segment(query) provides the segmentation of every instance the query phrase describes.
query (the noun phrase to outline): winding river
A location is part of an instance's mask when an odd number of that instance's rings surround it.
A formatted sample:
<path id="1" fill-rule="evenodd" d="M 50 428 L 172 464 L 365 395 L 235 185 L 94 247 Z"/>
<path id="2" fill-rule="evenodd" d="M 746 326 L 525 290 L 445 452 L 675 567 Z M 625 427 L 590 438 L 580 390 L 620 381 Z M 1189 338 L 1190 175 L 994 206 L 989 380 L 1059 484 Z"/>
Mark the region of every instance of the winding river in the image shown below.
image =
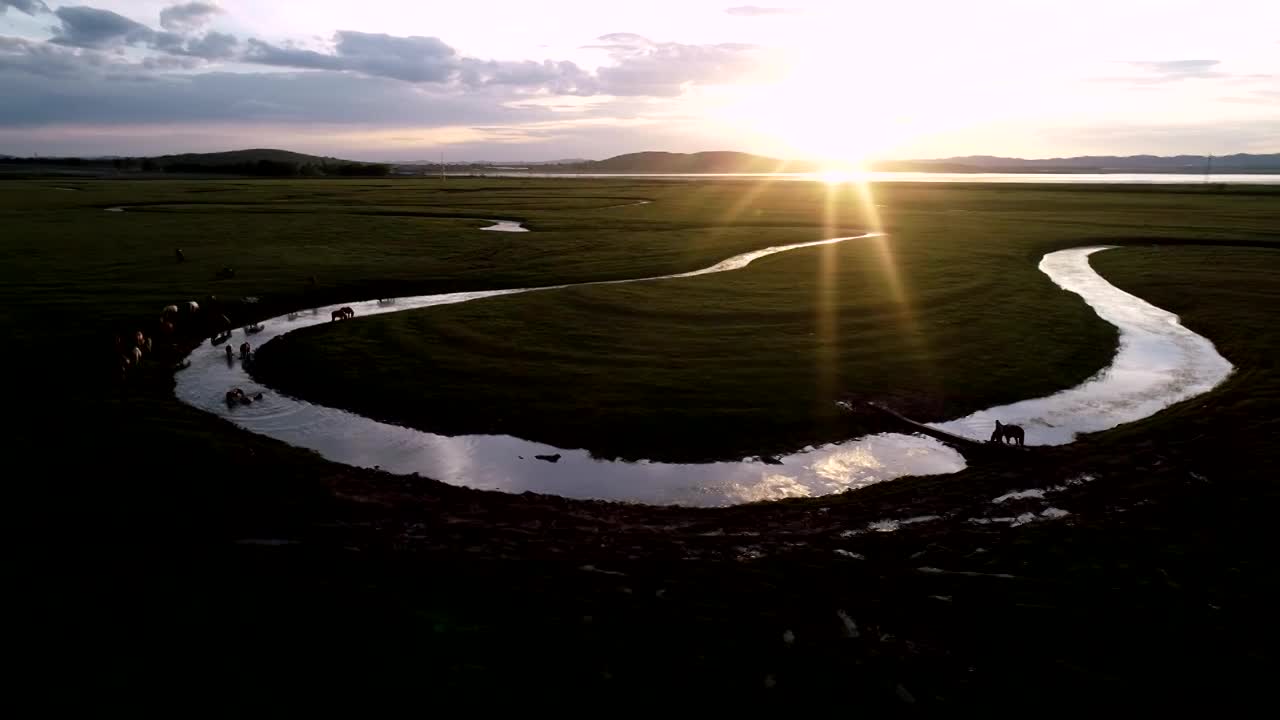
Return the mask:
<path id="1" fill-rule="evenodd" d="M 203 346 L 192 353 L 190 367 L 176 376 L 176 395 L 184 403 L 219 416 L 247 430 L 316 452 L 331 461 L 403 474 L 415 474 L 458 485 L 517 493 L 528 491 L 580 498 L 698 506 L 720 506 L 754 501 L 832 494 L 903 476 L 951 473 L 965 468 L 964 458 L 949 446 L 924 435 L 881 433 L 803 450 L 768 463 L 758 458 L 699 464 L 597 460 L 583 450 L 565 450 L 508 436 L 479 435 L 443 436 L 385 423 L 281 394 L 253 381 L 237 360 L 228 362 L 221 348 Z M 1081 385 L 1050 396 L 993 408 L 935 426 L 966 437 L 985 438 L 996 419 L 1023 424 L 1030 444 L 1068 443 L 1079 433 L 1102 430 L 1146 417 L 1167 406 L 1207 391 L 1226 379 L 1233 367 L 1208 340 L 1184 328 L 1175 316 L 1109 284 L 1089 266 L 1088 256 L 1108 248 L 1088 246 L 1046 254 L 1038 268 L 1065 290 L 1078 294 L 1104 319 L 1120 329 L 1120 347 L 1112 364 Z M 428 295 L 349 304 L 360 317 L 567 287 L 553 286 Z M 873 237 L 869 234 L 778 246 L 741 254 L 700 270 L 663 276 L 573 284 L 577 286 L 649 282 L 737 270 L 765 255 Z M 247 338 L 255 347 L 298 328 L 328 322 L 336 304 L 266 320 L 262 331 Z M 265 393 L 264 399 L 247 406 L 228 407 L 223 396 L 230 387 Z M 239 330 L 230 342 L 237 346 L 243 339 Z"/>

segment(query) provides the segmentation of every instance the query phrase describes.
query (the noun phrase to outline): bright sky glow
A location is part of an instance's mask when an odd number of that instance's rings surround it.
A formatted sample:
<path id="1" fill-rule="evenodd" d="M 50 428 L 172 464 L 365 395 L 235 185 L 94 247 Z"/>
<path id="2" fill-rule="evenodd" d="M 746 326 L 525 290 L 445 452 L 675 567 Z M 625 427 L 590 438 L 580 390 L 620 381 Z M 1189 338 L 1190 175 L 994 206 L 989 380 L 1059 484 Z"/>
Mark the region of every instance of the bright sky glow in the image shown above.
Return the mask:
<path id="1" fill-rule="evenodd" d="M 739 0 L 656 0 L 630 5 L 583 0 L 482 0 L 447 4 L 404 0 L 226 0 L 212 1 L 87 0 L 89 7 L 39 0 L 0 0 L 0 154 L 145 154 L 270 146 L 363 159 L 418 159 L 444 152 L 453 159 L 518 160 L 601 157 L 632 151 L 730 149 L 851 164 L 870 158 L 940 157 L 975 154 L 1039 157 L 1094 154 L 1280 152 L 1280 1 L 1263 0 L 901 0 L 894 2 L 805 1 L 742 5 Z"/>

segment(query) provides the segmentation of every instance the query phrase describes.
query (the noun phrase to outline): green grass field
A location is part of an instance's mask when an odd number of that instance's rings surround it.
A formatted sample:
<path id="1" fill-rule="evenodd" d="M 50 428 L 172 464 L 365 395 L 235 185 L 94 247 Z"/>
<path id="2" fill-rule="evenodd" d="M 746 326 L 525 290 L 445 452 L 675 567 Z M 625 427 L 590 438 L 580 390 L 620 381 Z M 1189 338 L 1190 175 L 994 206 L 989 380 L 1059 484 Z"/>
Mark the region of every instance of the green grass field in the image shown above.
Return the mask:
<path id="1" fill-rule="evenodd" d="M 1146 219 L 1163 215 L 1166 222 L 1222 226 L 1222 217 L 1255 207 L 1258 199 L 1121 193 L 1027 191 L 1022 189 L 884 189 L 878 218 L 852 216 L 830 232 L 821 223 L 830 197 L 822 186 L 783 184 L 756 195 L 747 209 L 723 225 L 728 193 L 693 214 L 676 197 L 624 211 L 625 224 L 600 211 L 601 239 L 631 245 L 631 236 L 660 235 L 679 222 L 681 243 L 735 249 L 724 241 L 740 232 L 761 246 L 884 226 L 888 240 L 863 240 L 769 257 L 735 273 L 630 285 L 566 289 L 398 314 L 298 332 L 263 349 L 258 374 L 273 385 L 308 398 L 443 434 L 509 434 L 609 456 L 684 461 L 782 453 L 883 428 L 874 417 L 851 421 L 834 407 L 833 399 L 845 392 L 907 406 L 924 421 L 957 417 L 987 406 L 1045 395 L 1081 382 L 1108 363 L 1116 343 L 1113 329 L 1038 272 L 1034 265 L 1044 251 L 1097 238 L 1161 234 Z M 550 230 L 505 240 L 520 250 L 559 238 Z M 644 248 L 636 247 L 634 278 L 653 272 Z M 841 191 L 834 199 L 845 214 L 860 211 L 859 199 Z M 1238 222 L 1246 235 L 1264 226 Z M 683 270 L 710 262 L 690 257 Z M 810 229 L 789 227 L 808 215 Z"/>
<path id="2" fill-rule="evenodd" d="M 955 476 L 903 479 L 841 496 L 716 510 L 663 509 L 483 493 L 333 465 L 176 403 L 162 367 L 116 382 L 109 371 L 111 335 L 153 322 L 160 307 L 176 300 L 258 295 L 264 317 L 321 303 L 398 295 L 622 278 L 695 269 L 748 249 L 860 231 L 877 223 L 853 201 L 829 206 L 824 186 L 640 181 L 62 181 L 0 182 L 0 328 L 20 352 L 10 354 L 11 511 L 29 524 L 24 547 L 73 550 L 40 562 L 39 603 L 60 621 L 43 643 L 54 654 L 63 638 L 87 649 L 56 660 L 59 677 L 83 665 L 92 692 L 188 681 L 276 683 L 295 672 L 308 684 L 370 677 L 386 685 L 550 688 L 759 692 L 768 674 L 784 689 L 837 692 L 865 707 L 898 707 L 902 685 L 921 704 L 1035 702 L 1054 696 L 1095 703 L 1118 691 L 1170 698 L 1197 688 L 1241 697 L 1266 688 L 1274 662 L 1276 581 L 1268 542 L 1276 494 L 1280 258 L 1273 249 L 1213 245 L 1280 242 L 1280 191 L 1266 188 L 880 186 L 873 198 L 889 240 L 780 254 L 739 272 L 667 282 L 558 291 L 365 319 L 292 335 L 263 353 L 264 367 L 306 396 L 451 432 L 503 431 L 624 456 L 712 457 L 782 451 L 860 430 L 829 415 L 833 392 L 882 395 L 939 417 L 1060 388 L 1099 369 L 1113 352 L 1114 332 L 1034 269 L 1044 251 L 1097 241 L 1134 244 L 1093 260 L 1109 281 L 1181 316 L 1238 367 L 1220 389 L 1142 421 L 1027 457 L 976 465 Z M 1013 528 L 967 522 L 997 511 L 990 498 L 1014 489 L 1051 486 L 1085 471 L 1099 480 L 1054 497 L 1068 519 Z M 894 533 L 842 534 L 874 520 L 931 513 L 945 518 Z M 520 217 L 535 233 L 479 233 L 474 217 Z M 864 631 L 856 642 L 842 635 L 835 609 L 847 611 Z M 244 538 L 289 538 L 289 546 L 233 545 Z M 979 575 L 921 574 L 922 565 Z M 236 267 L 235 280 L 214 279 L 221 266 Z M 654 204 L 604 209 L 637 198 Z"/>

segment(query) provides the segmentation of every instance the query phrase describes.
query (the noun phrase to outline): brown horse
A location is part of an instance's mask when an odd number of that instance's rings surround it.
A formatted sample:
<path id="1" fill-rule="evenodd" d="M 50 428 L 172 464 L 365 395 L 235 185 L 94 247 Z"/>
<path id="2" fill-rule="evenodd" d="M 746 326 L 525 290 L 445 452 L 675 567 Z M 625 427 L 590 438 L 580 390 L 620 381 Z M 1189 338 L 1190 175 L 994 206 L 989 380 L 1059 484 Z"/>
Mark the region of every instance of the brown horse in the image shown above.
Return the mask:
<path id="1" fill-rule="evenodd" d="M 995 428 L 990 438 L 990 442 L 999 442 L 1003 444 L 1007 442 L 1011 441 L 1020 446 L 1025 446 L 1025 434 L 1023 428 L 1017 425 L 1003 424 L 997 419 Z"/>
<path id="2" fill-rule="evenodd" d="M 332 311 L 331 316 L 331 322 L 342 320 L 346 318 L 346 314 L 342 309 Z"/>

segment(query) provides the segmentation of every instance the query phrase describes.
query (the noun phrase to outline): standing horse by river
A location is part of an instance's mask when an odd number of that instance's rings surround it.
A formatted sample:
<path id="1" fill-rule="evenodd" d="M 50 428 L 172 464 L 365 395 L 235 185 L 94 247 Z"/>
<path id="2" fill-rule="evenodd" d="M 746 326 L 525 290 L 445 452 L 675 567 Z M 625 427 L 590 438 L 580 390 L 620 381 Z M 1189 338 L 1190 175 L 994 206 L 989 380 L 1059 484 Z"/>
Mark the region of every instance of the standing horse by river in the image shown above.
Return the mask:
<path id="1" fill-rule="evenodd" d="M 1025 434 L 1022 426 L 1007 424 L 1003 424 L 997 419 L 995 428 L 990 438 L 990 442 L 999 442 L 1003 444 L 1011 441 L 1020 446 L 1025 446 Z"/>

